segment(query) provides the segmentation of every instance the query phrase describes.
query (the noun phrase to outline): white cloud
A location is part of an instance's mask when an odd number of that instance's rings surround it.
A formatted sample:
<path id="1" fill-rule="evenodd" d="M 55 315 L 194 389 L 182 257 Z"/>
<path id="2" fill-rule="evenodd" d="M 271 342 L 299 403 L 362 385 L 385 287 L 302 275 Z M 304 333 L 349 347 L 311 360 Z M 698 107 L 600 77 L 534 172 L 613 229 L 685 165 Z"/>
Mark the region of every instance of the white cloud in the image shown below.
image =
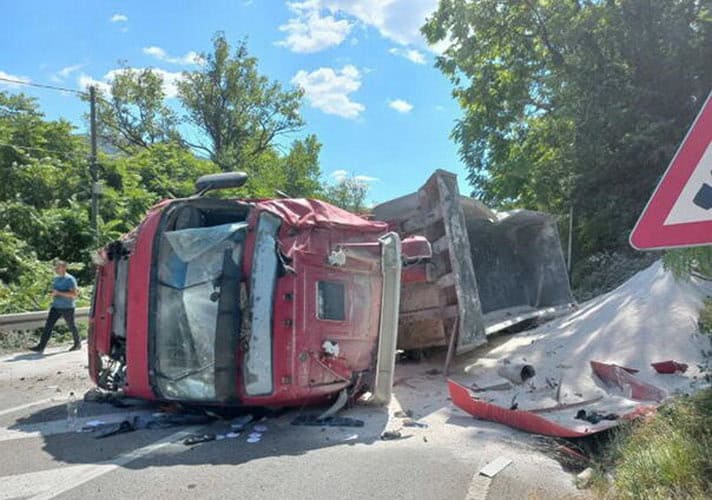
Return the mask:
<path id="1" fill-rule="evenodd" d="M 319 7 L 328 9 L 332 14 L 340 12 L 356 18 L 363 23 L 377 29 L 382 36 L 401 45 L 425 45 L 425 40 L 419 31 L 427 17 L 436 10 L 439 0 L 318 0 Z"/>
<path id="2" fill-rule="evenodd" d="M 408 113 L 415 107 L 407 101 L 400 99 L 396 99 L 388 102 L 388 106 L 393 109 L 401 113 Z"/>
<path id="3" fill-rule="evenodd" d="M 341 170 L 336 170 L 329 175 L 337 182 L 340 183 L 344 181 L 348 178 L 348 173 L 346 170 L 340 169 Z"/>
<path id="4" fill-rule="evenodd" d="M 415 49 L 410 49 L 393 47 L 389 51 L 390 54 L 402 57 L 407 59 L 412 62 L 416 64 L 425 64 L 426 62 L 425 55 L 421 52 Z"/>
<path id="5" fill-rule="evenodd" d="M 288 7 L 295 13 L 296 17 L 289 19 L 287 23 L 279 26 L 279 30 L 287 34 L 286 38 L 275 44 L 283 46 L 296 53 L 311 53 L 320 51 L 330 47 L 340 45 L 350 32 L 352 25 L 348 20 L 336 20 L 333 15 L 321 16 L 318 1 L 308 0 L 300 3 L 287 3 Z"/>
<path id="6" fill-rule="evenodd" d="M 123 14 L 117 13 L 118 14 L 114 14 L 110 19 L 110 22 L 114 23 L 119 22 L 125 22 L 129 21 L 127 16 Z"/>
<path id="7" fill-rule="evenodd" d="M 20 76 L 8 73 L 0 70 L 0 78 L 5 79 L 15 80 L 21 82 L 28 83 L 31 81 L 29 77 Z M 0 86 L 11 87 L 17 87 L 21 84 L 9 82 L 4 81 L 0 81 Z"/>
<path id="8" fill-rule="evenodd" d="M 365 175 L 356 175 L 355 177 L 354 175 L 354 180 L 365 183 L 368 183 L 380 181 L 380 179 L 376 177 Z"/>
<path id="9" fill-rule="evenodd" d="M 345 181 L 350 178 L 359 183 L 366 184 L 380 181 L 379 178 L 367 175 L 357 175 L 351 176 L 347 170 L 340 169 L 332 172 L 330 176 L 335 182 L 340 183 Z"/>
<path id="10" fill-rule="evenodd" d="M 91 86 L 96 87 L 101 93 L 108 94 L 110 91 L 110 84 L 104 81 L 97 80 L 88 75 L 82 72 L 78 78 L 78 84 L 80 89 L 84 90 Z"/>
<path id="11" fill-rule="evenodd" d="M 85 66 L 85 64 L 75 64 L 73 65 L 67 66 L 61 69 L 50 76 L 51 80 L 57 83 L 59 83 L 63 81 L 73 73 Z"/>
<path id="12" fill-rule="evenodd" d="M 361 75 L 358 69 L 352 65 L 346 65 L 340 71 L 327 67 L 323 67 L 311 72 L 300 70 L 290 81 L 304 90 L 306 98 L 312 107 L 319 109 L 325 113 L 353 119 L 358 117 L 365 109 L 364 105 L 350 99 L 350 95 L 361 87 Z"/>
<path id="13" fill-rule="evenodd" d="M 117 74 L 121 73 L 124 69 L 115 69 L 106 73 L 101 80 L 97 80 L 83 73 L 79 76 L 78 81 L 79 87 L 83 89 L 94 84 L 102 93 L 109 93 L 111 83 Z M 177 84 L 183 77 L 182 72 L 171 72 L 161 69 L 151 68 L 152 71 L 163 79 L 163 88 L 166 98 L 175 98 L 178 94 Z M 136 71 L 141 71 L 145 68 L 131 68 Z"/>
<path id="14" fill-rule="evenodd" d="M 160 47 L 154 46 L 150 46 L 142 49 L 144 53 L 162 61 L 174 64 L 188 65 L 193 64 L 200 64 L 202 60 L 199 54 L 193 51 L 189 51 L 185 55 L 178 57 L 170 56 L 165 50 Z"/>

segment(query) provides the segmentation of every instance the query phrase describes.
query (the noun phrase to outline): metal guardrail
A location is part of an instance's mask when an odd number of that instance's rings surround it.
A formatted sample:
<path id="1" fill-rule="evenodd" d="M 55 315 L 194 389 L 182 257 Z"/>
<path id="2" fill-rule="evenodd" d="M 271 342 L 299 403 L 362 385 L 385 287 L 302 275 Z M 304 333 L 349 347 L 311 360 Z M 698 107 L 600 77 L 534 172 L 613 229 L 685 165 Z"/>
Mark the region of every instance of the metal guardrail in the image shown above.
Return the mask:
<path id="1" fill-rule="evenodd" d="M 0 315 L 0 332 L 11 331 L 22 331 L 42 327 L 46 320 L 48 314 L 48 310 L 38 311 Z M 90 307 L 81 307 L 75 309 L 75 320 L 80 321 L 84 321 L 89 318 Z"/>

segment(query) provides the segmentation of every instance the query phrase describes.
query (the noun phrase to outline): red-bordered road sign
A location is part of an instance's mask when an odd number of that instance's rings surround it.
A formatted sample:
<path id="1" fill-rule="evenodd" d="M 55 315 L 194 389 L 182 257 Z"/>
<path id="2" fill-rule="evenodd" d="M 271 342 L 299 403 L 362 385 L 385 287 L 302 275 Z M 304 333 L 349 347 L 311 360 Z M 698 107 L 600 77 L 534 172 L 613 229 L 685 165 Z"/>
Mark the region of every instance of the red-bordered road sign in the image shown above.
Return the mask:
<path id="1" fill-rule="evenodd" d="M 630 243 L 635 249 L 644 250 L 693 246 L 712 244 L 712 92 L 711 92 L 640 217 L 630 237 Z"/>

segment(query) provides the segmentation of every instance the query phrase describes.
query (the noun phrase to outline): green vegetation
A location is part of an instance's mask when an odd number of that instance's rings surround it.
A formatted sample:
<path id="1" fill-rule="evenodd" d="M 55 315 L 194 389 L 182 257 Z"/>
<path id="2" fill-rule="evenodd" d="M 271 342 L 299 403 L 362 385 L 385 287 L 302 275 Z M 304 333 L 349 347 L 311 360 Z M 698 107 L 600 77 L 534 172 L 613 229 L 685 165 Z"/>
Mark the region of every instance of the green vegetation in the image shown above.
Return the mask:
<path id="1" fill-rule="evenodd" d="M 708 335 L 712 336 L 712 299 L 709 298 L 705 300 L 704 305 L 699 315 L 698 322 L 699 327 L 700 331 Z"/>
<path id="2" fill-rule="evenodd" d="M 102 190 L 96 236 L 90 226 L 90 187 L 88 139 L 65 120 L 46 120 L 34 98 L 0 90 L 0 314 L 43 309 L 49 305 L 48 290 L 52 273 L 51 260 L 59 258 L 70 262 L 69 271 L 77 277 L 83 292 L 78 305 L 88 304 L 93 276 L 92 251 L 136 227 L 151 206 L 163 198 L 191 196 L 194 182 L 200 175 L 241 169 L 250 175 L 247 185 L 238 191 L 214 194 L 259 198 L 276 196 L 278 190 L 294 197 L 321 197 L 347 208 L 363 208 L 367 186 L 346 183 L 322 184 L 319 163 L 321 145 L 315 135 L 304 135 L 286 142 L 287 134 L 298 131 L 304 124 L 299 112 L 302 96 L 301 90 L 285 89 L 258 72 L 257 60 L 248 54 L 245 42 L 238 43 L 234 51 L 222 33 L 214 36 L 212 52 L 200 55 L 204 62 L 194 72 L 187 72 L 178 87 L 178 106 L 168 106 L 161 75 L 149 69 L 135 70 L 127 67 L 115 74 L 109 93 L 98 99 L 99 174 Z"/>
<path id="3" fill-rule="evenodd" d="M 450 42 L 450 46 L 437 61 L 437 66 L 453 82 L 453 93 L 463 112 L 452 133 L 468 170 L 474 193 L 496 207 L 523 207 L 558 214 L 566 227 L 571 206 L 574 213 L 574 286 L 580 289 L 589 273 L 576 271 L 593 256 L 626 260 L 633 272 L 643 266 L 628 245 L 628 235 L 648 198 L 710 90 L 712 79 L 712 2 L 708 0 L 583 0 L 561 1 L 443 0 L 422 30 L 431 43 Z M 609 272 L 612 286 L 628 276 Z"/>
<path id="4" fill-rule="evenodd" d="M 665 266 L 679 276 L 689 276 L 693 275 L 705 279 L 712 279 L 712 251 L 709 247 L 705 246 L 703 247 L 698 247 L 682 249 L 666 252 L 663 258 Z"/>
<path id="5" fill-rule="evenodd" d="M 660 408 L 656 415 L 646 420 L 619 428 L 598 467 L 599 474 L 594 486 L 599 496 L 612 498 L 651 499 L 685 498 L 702 499 L 712 497 L 712 397 L 712 389 L 707 389 L 689 397 L 682 397 Z M 614 466 L 612 481 L 606 480 L 601 472 Z"/>

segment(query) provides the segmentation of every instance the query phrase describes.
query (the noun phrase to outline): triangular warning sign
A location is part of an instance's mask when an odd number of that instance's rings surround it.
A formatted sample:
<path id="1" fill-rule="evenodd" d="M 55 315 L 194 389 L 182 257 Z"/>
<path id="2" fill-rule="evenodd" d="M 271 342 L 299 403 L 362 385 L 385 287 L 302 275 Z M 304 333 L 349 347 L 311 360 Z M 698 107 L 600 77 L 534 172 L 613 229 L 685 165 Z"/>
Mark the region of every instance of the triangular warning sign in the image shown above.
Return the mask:
<path id="1" fill-rule="evenodd" d="M 711 92 L 645 208 L 630 236 L 630 243 L 635 249 L 646 250 L 712 244 L 712 94 Z"/>

